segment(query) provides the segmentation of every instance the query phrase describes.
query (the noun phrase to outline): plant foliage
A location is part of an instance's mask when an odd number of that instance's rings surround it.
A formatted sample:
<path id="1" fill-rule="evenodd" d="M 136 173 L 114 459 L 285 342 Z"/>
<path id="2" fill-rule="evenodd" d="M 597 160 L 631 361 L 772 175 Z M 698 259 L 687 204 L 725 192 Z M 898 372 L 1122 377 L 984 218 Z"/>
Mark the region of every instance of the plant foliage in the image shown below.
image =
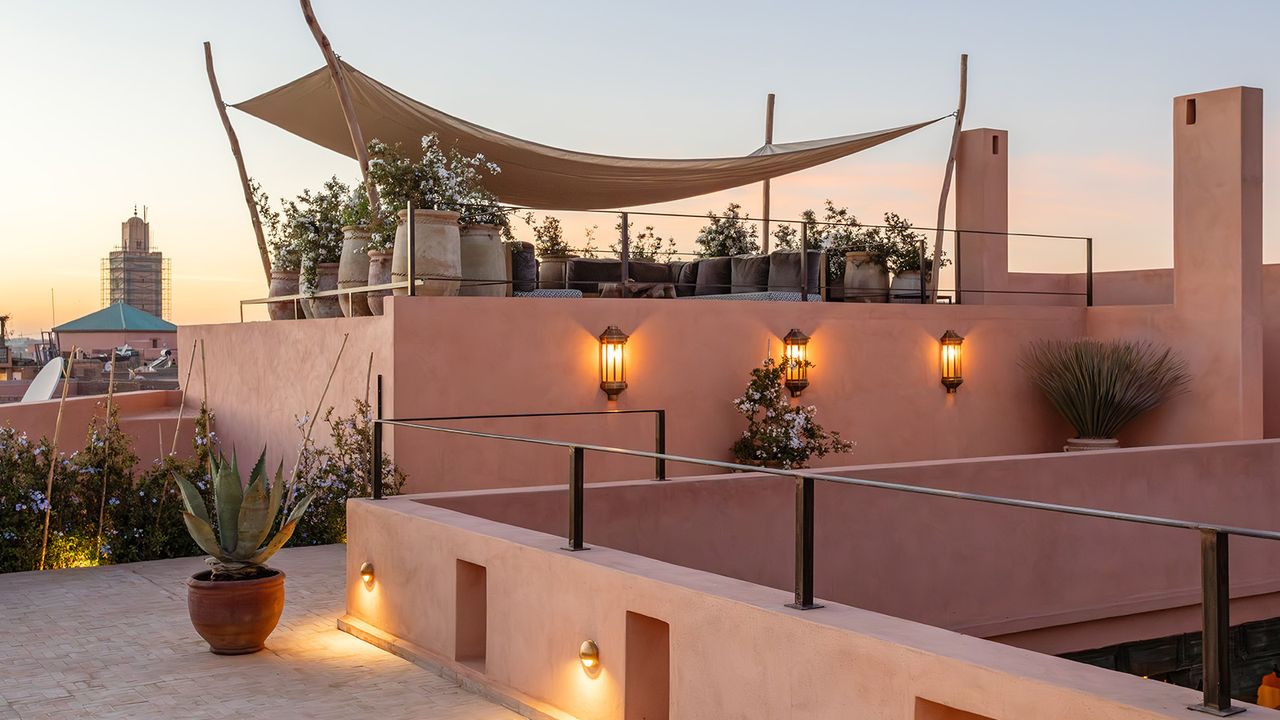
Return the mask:
<path id="1" fill-rule="evenodd" d="M 736 462 L 749 465 L 789 469 L 805 467 L 811 457 L 822 457 L 829 453 L 848 452 L 854 448 L 854 443 L 842 440 L 838 432 L 825 430 L 816 420 L 816 408 L 811 405 L 791 405 L 786 397 L 783 384 L 788 369 L 801 362 L 808 368 L 814 365 L 808 361 L 799 361 L 784 356 L 779 362 L 767 357 L 762 366 L 751 371 L 751 379 L 743 395 L 734 401 L 734 407 L 748 419 L 748 427 L 731 448 Z"/>
<path id="2" fill-rule="evenodd" d="M 741 205 L 731 202 L 723 215 L 717 215 L 713 212 L 707 212 L 708 224 L 701 229 L 696 241 L 700 247 L 699 254 L 703 257 L 721 257 L 757 253 L 760 249 L 757 226 L 748 223 L 749 216 L 741 212 Z"/>
<path id="3" fill-rule="evenodd" d="M 1147 411 L 1185 391 L 1190 379 L 1184 362 L 1170 349 L 1143 342 L 1116 340 L 1073 339 L 1037 341 L 1027 346 L 1020 363 L 1035 385 L 1041 389 L 1052 404 L 1075 429 L 1078 438 L 1114 439 L 1123 426 Z"/>

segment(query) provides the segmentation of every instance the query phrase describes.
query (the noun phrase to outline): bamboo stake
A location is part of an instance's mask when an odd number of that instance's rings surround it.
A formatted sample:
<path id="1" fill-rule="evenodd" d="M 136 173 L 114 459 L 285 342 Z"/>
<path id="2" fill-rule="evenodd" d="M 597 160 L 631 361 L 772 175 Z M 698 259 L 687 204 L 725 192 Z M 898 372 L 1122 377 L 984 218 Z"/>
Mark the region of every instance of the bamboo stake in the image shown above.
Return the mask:
<path id="1" fill-rule="evenodd" d="M 366 386 L 364 400 L 366 407 L 368 407 L 372 375 L 372 367 L 374 356 L 374 354 L 371 350 L 369 358 L 366 375 Z"/>
<path id="2" fill-rule="evenodd" d="M 764 254 L 770 253 L 770 237 L 769 233 L 770 225 L 770 203 L 771 181 L 767 177 L 763 182 L 762 189 L 763 232 L 762 245 L 762 250 Z M 773 144 L 773 137 L 775 96 L 772 92 L 767 95 L 765 126 L 765 145 Z"/>
<path id="3" fill-rule="evenodd" d="M 202 401 L 201 403 L 202 409 L 207 409 L 208 404 L 207 367 L 204 338 L 200 338 L 201 367 L 202 373 Z M 213 432 L 213 418 L 209 416 L 207 430 L 212 436 Z"/>
<path id="4" fill-rule="evenodd" d="M 103 439 L 103 447 L 104 459 L 102 467 L 102 487 L 98 522 L 96 547 L 98 558 L 106 557 L 102 550 L 102 535 L 105 516 L 108 470 L 110 459 L 109 443 L 112 425 L 114 378 L 116 363 L 113 349 L 111 357 L 112 361 L 109 376 L 106 411 L 105 432 Z"/>
<path id="5" fill-rule="evenodd" d="M 936 233 L 929 275 L 930 301 L 936 304 L 938 279 L 940 273 L 939 264 L 943 239 L 947 204 L 962 127 L 966 103 L 967 85 L 967 67 L 968 55 L 962 53 L 960 63 L 960 81 L 959 100 L 949 153 L 945 169 L 937 216 Z M 925 267 L 921 268 L 923 279 Z M 959 253 L 958 246 L 955 252 Z"/>
<path id="6" fill-rule="evenodd" d="M 370 204 L 375 213 L 380 206 L 378 192 L 369 175 L 369 164 L 366 145 L 344 75 L 340 64 L 327 37 L 321 28 L 312 8 L 310 0 L 300 0 L 302 11 L 306 22 L 320 48 L 331 74 L 343 112 L 363 178 Z"/>
<path id="7" fill-rule="evenodd" d="M 55 422 L 55 427 L 50 449 L 49 466 L 45 497 L 45 511 L 41 553 L 38 569 L 43 570 L 45 566 L 49 531 L 51 516 L 53 479 L 57 461 L 57 450 L 61 424 L 74 360 L 78 347 L 73 345 L 64 372 L 62 393 Z"/>
<path id="8" fill-rule="evenodd" d="M 193 340 L 192 348 L 189 357 L 188 371 L 182 389 L 178 417 L 176 421 L 170 455 L 175 454 L 181 424 L 185 407 L 185 400 L 190 382 L 192 370 L 194 369 L 194 359 L 197 340 Z M 161 453 L 163 454 L 162 444 L 161 446 Z"/>
<path id="9" fill-rule="evenodd" d="M 266 280 L 269 286 L 271 278 L 271 262 L 264 234 L 237 136 L 232 126 L 226 111 L 226 106 L 222 98 L 215 74 L 210 42 L 205 41 L 204 45 L 206 69 L 214 99 L 224 128 L 226 132 L 237 167 L 245 199 L 254 231 Z"/>

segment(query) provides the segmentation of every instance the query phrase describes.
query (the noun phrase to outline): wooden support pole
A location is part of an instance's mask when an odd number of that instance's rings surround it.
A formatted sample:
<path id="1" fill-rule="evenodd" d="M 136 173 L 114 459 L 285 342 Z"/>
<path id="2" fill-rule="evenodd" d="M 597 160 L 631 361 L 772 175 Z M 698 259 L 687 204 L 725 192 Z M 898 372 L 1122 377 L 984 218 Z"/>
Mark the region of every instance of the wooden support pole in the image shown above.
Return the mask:
<path id="1" fill-rule="evenodd" d="M 928 274 L 929 299 L 932 304 L 937 302 L 939 267 L 945 225 L 946 209 L 965 111 L 967 87 L 967 54 L 962 54 L 960 62 L 960 83 L 959 98 L 949 155 L 946 163 L 937 216 L 935 240 L 932 253 L 932 259 Z M 922 267 L 922 278 L 926 268 Z M 955 252 L 959 253 L 958 246 Z"/>
<path id="2" fill-rule="evenodd" d="M 770 221 L 770 198 L 771 184 L 770 179 L 764 179 L 762 186 L 762 200 L 763 228 L 762 249 L 763 253 L 768 254 L 770 250 Z M 765 133 L 765 145 L 773 144 L 773 136 L 775 97 L 774 93 L 768 93 L 766 104 Z"/>
<path id="3" fill-rule="evenodd" d="M 230 122 L 225 104 L 222 98 L 215 74 L 210 42 L 205 41 L 204 46 L 206 70 L 217 109 L 228 138 L 237 167 L 245 199 L 254 231 L 266 280 L 269 286 L 271 277 L 271 262 L 263 230 L 236 134 Z"/>
<path id="4" fill-rule="evenodd" d="M 310 0 L 300 0 L 304 18 L 320 48 L 332 76 L 336 92 L 340 101 L 367 192 L 371 207 L 376 215 L 380 206 L 378 192 L 369 175 L 369 163 L 366 145 L 342 69 L 327 37 L 321 28 L 312 8 Z"/>

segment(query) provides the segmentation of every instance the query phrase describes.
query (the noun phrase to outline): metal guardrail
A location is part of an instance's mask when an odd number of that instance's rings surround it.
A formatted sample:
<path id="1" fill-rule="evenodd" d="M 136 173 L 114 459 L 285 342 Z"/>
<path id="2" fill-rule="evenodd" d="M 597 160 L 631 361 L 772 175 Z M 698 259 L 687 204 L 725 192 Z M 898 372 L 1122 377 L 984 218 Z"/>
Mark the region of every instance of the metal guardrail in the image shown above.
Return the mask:
<path id="1" fill-rule="evenodd" d="M 955 252 L 955 287 L 948 290 L 953 304 L 963 303 L 963 294 L 995 294 L 1084 296 L 1086 306 L 1093 306 L 1093 237 L 976 230 L 943 229 L 941 232 L 952 233 Z M 1085 245 L 1085 292 L 971 289 L 961 287 L 962 234 L 1083 241 Z M 512 281 L 499 281 L 450 277 L 417 277 L 415 271 L 415 223 L 408 222 L 407 227 L 407 278 L 416 279 L 371 286 L 312 292 L 240 301 L 240 318 L 243 323 L 245 305 L 293 302 L 295 320 L 299 314 L 299 303 L 310 299 L 337 296 L 352 296 L 363 293 L 407 288 L 409 296 L 416 294 L 416 284 L 433 279 L 457 281 L 473 284 L 513 284 Z M 820 288 L 809 288 L 808 251 L 824 249 L 809 246 L 809 226 L 885 229 L 895 229 L 885 225 L 798 220 L 783 218 L 741 219 L 746 222 L 800 226 L 800 284 L 798 288 L 803 302 Z M 619 219 L 620 294 L 627 298 L 631 259 L 630 238 L 630 216 L 694 219 L 706 219 L 707 215 L 676 213 L 605 210 L 571 210 L 577 212 L 616 215 Z M 507 213 L 526 211 L 551 212 L 561 209 L 503 205 L 500 210 Z M 923 272 L 918 293 L 919 304 L 929 303 L 929 288 Z M 927 238 L 921 238 L 918 251 L 921 269 L 930 255 Z M 917 293 L 905 294 L 899 290 L 891 293 L 890 298 L 912 297 Z M 406 207 L 409 218 L 413 217 L 414 206 L 411 201 Z M 913 226 L 916 231 L 935 231 L 939 229 Z M 691 253 L 671 253 L 675 255 L 687 255 Z"/>
<path id="2" fill-rule="evenodd" d="M 384 427 L 402 427 L 454 435 L 563 448 L 569 450 L 569 515 L 566 551 L 584 551 L 585 452 L 594 452 L 689 464 L 735 471 L 759 473 L 789 478 L 795 482 L 795 568 L 794 601 L 786 606 L 800 611 L 822 608 L 814 599 L 814 488 L 817 481 L 844 485 L 1178 529 L 1194 530 L 1200 533 L 1201 545 L 1203 703 L 1188 708 L 1221 717 L 1242 712 L 1246 709 L 1231 704 L 1229 638 L 1229 537 L 1233 535 L 1270 540 L 1280 540 L 1280 532 L 980 494 L 799 470 L 786 470 L 656 452 L 421 424 L 415 419 L 383 418 L 381 374 L 379 375 L 372 435 L 373 469 L 372 491 L 375 501 L 383 498 L 381 463 Z M 665 413 L 658 411 L 663 419 L 659 427 L 665 427 Z"/>

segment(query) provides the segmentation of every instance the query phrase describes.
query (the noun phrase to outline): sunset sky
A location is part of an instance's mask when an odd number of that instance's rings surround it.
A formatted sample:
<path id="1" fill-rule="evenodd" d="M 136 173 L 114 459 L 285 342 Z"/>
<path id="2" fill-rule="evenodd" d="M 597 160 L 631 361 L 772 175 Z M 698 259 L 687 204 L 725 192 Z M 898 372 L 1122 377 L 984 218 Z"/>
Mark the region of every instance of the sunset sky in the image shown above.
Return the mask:
<path id="1" fill-rule="evenodd" d="M 673 2 L 422 2 L 314 0 L 318 16 L 343 59 L 393 87 L 456 115 L 520 137 L 563 147 L 609 154 L 686 157 L 747 154 L 761 143 L 765 94 L 778 94 L 775 140 L 785 142 L 888 127 L 943 115 L 955 108 L 958 55 L 970 53 L 969 127 L 998 127 L 1011 132 L 1011 230 L 1096 236 L 1099 269 L 1169 266 L 1171 262 L 1171 99 L 1176 95 L 1234 85 L 1280 88 L 1280 4 L 1273 0 L 1034 3 L 1022 2 Z M 201 42 L 211 40 L 224 96 L 233 103 L 282 84 L 323 64 L 296 2 L 5 2 L 0 32 L 0 136 L 5 140 L 0 200 L 7 226 L 0 264 L 0 314 L 11 314 L 14 335 L 33 334 L 52 325 L 51 288 L 60 323 L 98 308 L 100 259 L 119 240 L 120 224 L 136 206 L 148 205 L 154 241 L 173 259 L 173 320 L 181 324 L 234 321 L 239 299 L 266 294 L 235 167 L 206 83 Z M 888 145 L 774 182 L 774 216 L 791 217 L 829 197 L 869 222 L 893 210 L 921 225 L 932 225 L 950 130 L 942 123 Z M 250 172 L 272 196 L 291 196 L 334 175 L 357 180 L 356 163 L 232 110 Z M 1280 113 L 1266 113 L 1266 258 L 1280 262 L 1277 231 Z M 761 212 L 758 186 L 662 206 L 665 210 L 705 212 L 738 200 L 754 216 Z M 1061 254 L 1015 243 L 1011 251 L 1018 269 L 1060 269 Z M 690 251 L 698 223 L 667 223 L 657 227 Z M 604 246 L 614 223 L 597 220 Z M 561 215 L 576 236 L 584 221 Z"/>

